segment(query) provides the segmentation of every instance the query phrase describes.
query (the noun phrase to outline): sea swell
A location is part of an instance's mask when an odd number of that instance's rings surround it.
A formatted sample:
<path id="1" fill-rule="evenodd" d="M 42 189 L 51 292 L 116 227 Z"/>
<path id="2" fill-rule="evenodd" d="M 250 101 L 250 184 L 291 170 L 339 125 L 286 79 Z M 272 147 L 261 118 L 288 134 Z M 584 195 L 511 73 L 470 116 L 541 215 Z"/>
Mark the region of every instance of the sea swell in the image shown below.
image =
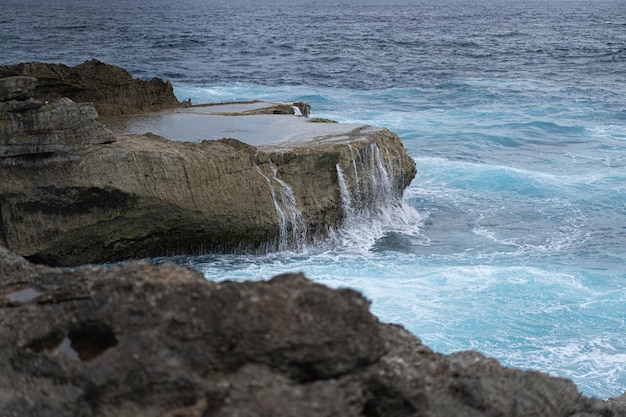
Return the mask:
<path id="1" fill-rule="evenodd" d="M 5 64 L 33 61 L 59 62 L 71 65 L 93 58 L 124 67 L 140 78 L 159 76 L 172 80 L 179 100 L 191 98 L 193 103 L 263 100 L 278 102 L 307 101 L 313 108 L 311 116 L 384 127 L 398 133 L 419 170 L 402 203 L 376 209 L 351 219 L 327 243 L 259 256 L 211 255 L 173 259 L 195 268 L 213 280 L 259 280 L 287 271 L 302 271 L 319 283 L 358 289 L 373 301 L 372 310 L 384 321 L 400 323 L 441 353 L 474 348 L 511 366 L 541 370 L 573 379 L 584 393 L 605 398 L 626 392 L 626 291 L 626 173 L 625 55 L 624 2 L 474 2 L 470 8 L 454 0 L 441 2 L 377 1 L 279 5 L 269 0 L 186 0 L 179 2 L 129 0 L 118 4 L 61 0 L 52 5 L 42 0 L 6 0 L 0 20 L 0 54 Z"/>
<path id="2" fill-rule="evenodd" d="M 473 348 L 499 359 L 506 365 L 541 370 L 574 379 L 583 392 L 601 397 L 618 396 L 626 386 L 626 368 L 618 362 L 626 348 L 622 329 L 626 323 L 625 254 L 622 248 L 626 238 L 625 182 L 622 167 L 626 151 L 624 126 L 614 117 L 624 105 L 587 90 L 564 88 L 544 82 L 462 79 L 435 86 L 424 85 L 378 90 L 343 90 L 294 86 L 276 88 L 249 84 L 182 85 L 176 90 L 180 97 L 199 101 L 248 98 L 306 100 L 312 104 L 312 117 L 330 117 L 340 121 L 387 126 L 399 134 L 417 166 L 418 175 L 404 195 L 404 211 L 368 213 L 338 232 L 333 241 L 298 252 L 274 253 L 258 258 L 209 255 L 178 260 L 203 272 L 208 279 L 264 279 L 279 272 L 302 271 L 316 280 L 335 287 L 352 287 L 364 292 L 373 302 L 373 311 L 384 321 L 401 323 L 438 351 L 449 352 Z M 585 114 L 583 108 L 592 101 L 599 104 L 591 114 Z"/>

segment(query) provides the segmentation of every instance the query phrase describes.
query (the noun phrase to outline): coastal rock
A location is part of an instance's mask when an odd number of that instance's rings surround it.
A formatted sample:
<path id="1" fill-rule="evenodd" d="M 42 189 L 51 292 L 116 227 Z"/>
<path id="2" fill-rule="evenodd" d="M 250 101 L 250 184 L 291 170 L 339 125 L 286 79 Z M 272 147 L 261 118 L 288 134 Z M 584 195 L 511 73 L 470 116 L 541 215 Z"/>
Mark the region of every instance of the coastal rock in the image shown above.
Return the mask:
<path id="1" fill-rule="evenodd" d="M 572 382 L 534 372 L 503 368 L 498 362 L 471 351 L 446 356 L 435 353 L 400 326 L 380 323 L 369 311 L 369 302 L 356 292 L 348 289 L 333 290 L 309 281 L 300 274 L 286 274 L 264 282 L 210 282 L 197 272 L 170 264 L 130 263 L 109 268 L 91 267 L 71 271 L 34 265 L 0 246 L 0 416 L 208 416 L 288 415 L 311 416 L 530 416 L 626 416 L 624 406 L 581 396 Z"/>
<path id="2" fill-rule="evenodd" d="M 179 107 L 182 105 L 175 96 L 170 82 L 155 78 L 149 81 L 134 79 L 129 72 L 121 68 L 106 64 L 94 59 L 73 67 L 69 67 L 65 65 L 33 62 L 9 66 L 0 66 L 0 78 L 13 77 L 18 76 L 35 78 L 37 82 L 31 96 L 43 102 L 66 97 L 78 103 L 92 102 L 101 117 L 141 113 Z M 0 89 L 0 102 L 2 95 L 2 89 Z"/>
<path id="3" fill-rule="evenodd" d="M 403 191 L 415 176 L 415 163 L 407 154 L 399 137 L 387 130 L 361 126 L 320 136 L 323 126 L 317 124 L 306 137 L 270 145 L 251 146 L 235 139 L 207 140 L 197 143 L 168 140 L 153 134 L 133 135 L 115 134 L 97 121 L 97 112 L 90 103 L 77 103 L 66 97 L 43 102 L 36 89 L 43 85 L 51 92 L 65 92 L 63 88 L 51 89 L 51 76 L 39 80 L 34 90 L 32 79 L 12 77 L 0 79 L 9 100 L 0 103 L 0 243 L 34 262 L 68 266 L 168 255 L 210 252 L 262 252 L 294 248 L 326 238 L 330 232 L 340 227 L 348 215 L 400 203 Z M 79 71 L 62 66 L 26 64 L 17 67 L 39 75 L 51 72 L 65 81 L 63 86 L 75 85 L 66 80 L 84 77 L 105 67 L 108 79 L 98 90 L 110 89 L 112 79 L 128 79 L 124 72 L 90 60 Z M 269 106 L 255 102 L 253 116 L 215 116 L 228 119 L 228 126 L 237 125 L 237 117 L 278 118 L 282 124 L 287 116 L 299 121 L 305 119 L 274 113 L 309 112 L 306 104 Z M 101 96 L 123 98 L 129 85 L 124 87 Z M 37 96 L 19 100 L 29 90 Z M 348 214 L 345 205 L 346 198 L 353 202 Z"/>
<path id="4" fill-rule="evenodd" d="M 0 102 L 6 102 L 4 101 L 25 99 L 29 98 L 37 83 L 37 79 L 32 77 L 20 76 L 10 77 L 2 78 L 0 84 Z"/>
<path id="5" fill-rule="evenodd" d="M 67 98 L 56 99 L 47 105 L 32 98 L 20 101 L 13 100 L 0 103 L 0 158 L 15 157 L 31 157 L 35 155 L 67 154 L 83 149 L 91 145 L 107 143 L 115 141 L 114 135 L 97 122 L 97 113 L 92 105 L 88 103 L 76 103 Z M 0 79 L 1 86 L 4 79 Z"/>
<path id="6" fill-rule="evenodd" d="M 388 194 L 379 201 L 370 196 L 363 198 L 364 207 L 399 202 L 404 189 L 415 175 L 415 163 L 406 153 L 399 138 L 384 128 L 365 132 L 358 131 L 340 143 L 303 143 L 290 149 L 257 148 L 235 140 L 205 141 L 201 143 L 177 142 L 152 135 L 118 136 L 114 141 L 79 149 L 63 159 L 53 155 L 39 158 L 3 158 L 0 201 L 0 243 L 33 261 L 54 265 L 75 265 L 205 251 L 232 252 L 259 252 L 296 247 L 300 244 L 325 238 L 332 228 L 337 229 L 345 218 L 338 176 L 338 166 L 350 164 L 351 153 L 361 150 L 364 158 L 359 170 L 346 170 L 349 182 L 360 176 L 359 190 L 378 189 L 379 171 L 370 176 L 367 154 L 378 153 L 384 154 L 385 180 L 389 182 Z"/>

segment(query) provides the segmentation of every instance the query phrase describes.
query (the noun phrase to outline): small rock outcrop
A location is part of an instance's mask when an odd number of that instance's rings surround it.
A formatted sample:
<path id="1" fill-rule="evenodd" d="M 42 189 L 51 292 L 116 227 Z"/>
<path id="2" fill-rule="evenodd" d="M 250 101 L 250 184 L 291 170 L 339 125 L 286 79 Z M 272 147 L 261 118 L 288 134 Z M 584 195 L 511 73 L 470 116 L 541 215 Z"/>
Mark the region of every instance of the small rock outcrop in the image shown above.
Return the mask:
<path id="1" fill-rule="evenodd" d="M 97 122 L 98 113 L 90 103 L 76 103 L 68 98 L 53 99 L 50 103 L 32 97 L 38 81 L 33 77 L 15 76 L 0 79 L 0 159 L 9 157 L 28 158 L 38 155 L 67 154 L 84 149 L 91 145 L 107 143 L 115 141 L 114 135 Z"/>
<path id="2" fill-rule="evenodd" d="M 498 362 L 471 351 L 446 356 L 435 353 L 400 326 L 380 323 L 369 311 L 369 302 L 356 292 L 348 289 L 332 290 L 294 274 L 281 275 L 266 282 L 210 282 L 197 272 L 170 264 L 131 263 L 110 268 L 92 267 L 71 271 L 34 265 L 0 246 L 0 416 L 146 416 L 368 416 L 504 416 L 513 417 L 626 416 L 626 409 L 618 402 L 606 402 L 581 396 L 572 382 L 535 372 L 503 368 Z"/>
<path id="3" fill-rule="evenodd" d="M 31 96 L 42 102 L 50 102 L 56 99 L 66 97 L 78 103 L 89 102 L 93 103 L 99 115 L 103 117 L 141 113 L 179 107 L 182 105 L 174 95 L 171 83 L 157 78 L 147 81 L 136 79 L 127 71 L 121 68 L 105 64 L 95 59 L 73 67 L 69 67 L 65 65 L 34 62 L 8 66 L 0 66 L 0 78 L 16 76 L 23 76 L 35 78 L 37 83 Z"/>
<path id="4" fill-rule="evenodd" d="M 407 154 L 399 137 L 385 129 L 358 127 L 344 134 L 319 137 L 277 145 L 256 147 L 231 139 L 194 143 L 172 141 L 152 134 L 138 135 L 116 135 L 97 121 L 97 113 L 89 103 L 77 103 L 67 98 L 57 98 L 45 103 L 37 89 L 42 81 L 22 76 L 9 76 L 0 80 L 0 134 L 0 244 L 35 262 L 67 266 L 167 255 L 206 252 L 261 252 L 291 248 L 326 237 L 331 229 L 337 229 L 346 218 L 343 202 L 349 192 L 356 211 L 363 211 L 381 204 L 396 204 L 415 175 L 415 163 Z M 75 73 L 63 66 L 26 64 L 15 68 L 40 68 L 26 73 Z M 88 68 L 98 68 L 104 64 L 92 61 L 82 64 Z M 110 93 L 123 100 L 122 89 Z M 347 192 L 340 187 L 340 177 L 346 182 Z M 302 113 L 307 111 L 306 105 L 296 103 Z M 110 83 L 100 87 L 106 91 Z"/>

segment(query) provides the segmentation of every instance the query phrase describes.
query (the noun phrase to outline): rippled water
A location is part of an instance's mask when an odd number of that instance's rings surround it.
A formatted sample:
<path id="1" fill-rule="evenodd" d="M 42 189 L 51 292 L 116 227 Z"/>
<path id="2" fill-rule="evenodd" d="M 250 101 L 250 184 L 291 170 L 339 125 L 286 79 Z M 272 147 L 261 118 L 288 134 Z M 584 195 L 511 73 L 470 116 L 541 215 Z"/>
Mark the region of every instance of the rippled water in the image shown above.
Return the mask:
<path id="1" fill-rule="evenodd" d="M 472 348 L 497 358 L 507 365 L 541 370 L 573 379 L 584 393 L 605 398 L 626 392 L 626 27 L 626 4 L 620 1 L 411 1 L 319 2 L 314 5 L 271 1 L 132 0 L 103 2 L 4 0 L 0 23 L 0 56 L 5 64 L 36 60 L 75 64 L 93 58 L 125 67 L 138 77 L 160 76 L 171 80 L 180 99 L 209 102 L 257 99 L 310 102 L 314 116 L 387 127 L 399 134 L 418 167 L 417 177 L 405 193 L 405 206 L 380 212 L 351 225 L 324 245 L 262 256 L 209 255 L 174 259 L 201 271 L 210 279 L 264 279 L 283 271 L 302 271 L 319 283 L 357 288 L 373 301 L 372 309 L 382 320 L 402 323 L 436 351 L 447 352 Z"/>

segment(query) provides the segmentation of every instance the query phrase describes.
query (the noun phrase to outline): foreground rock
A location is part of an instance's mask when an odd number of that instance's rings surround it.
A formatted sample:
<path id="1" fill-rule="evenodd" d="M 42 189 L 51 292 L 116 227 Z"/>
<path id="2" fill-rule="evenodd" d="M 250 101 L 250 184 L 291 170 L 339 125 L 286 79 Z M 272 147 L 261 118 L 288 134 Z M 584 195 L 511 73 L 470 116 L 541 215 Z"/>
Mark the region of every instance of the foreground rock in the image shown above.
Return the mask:
<path id="1" fill-rule="evenodd" d="M 172 141 L 152 134 L 136 135 L 114 134 L 98 122 L 92 106 L 63 98 L 44 103 L 36 89 L 41 80 L 15 75 L 0 81 L 0 145 L 0 243 L 30 260 L 51 265 L 77 265 L 174 254 L 206 252 L 261 252 L 291 248 L 324 238 L 343 223 L 347 216 L 375 209 L 379 206 L 399 204 L 404 190 L 415 176 L 415 165 L 397 136 L 385 129 L 353 125 L 328 135 L 328 128 L 316 127 L 305 137 L 285 143 L 252 147 L 234 138 L 196 143 Z M 300 120 L 294 116 L 225 116 L 234 127 L 239 117 L 289 117 Z M 263 112 L 290 112 L 293 106 L 268 111 L 261 106 Z M 98 67 L 103 64 L 90 62 L 83 65 Z M 300 111 L 306 112 L 306 106 L 300 103 Z"/>
<path id="2" fill-rule="evenodd" d="M 626 416 L 623 406 L 580 396 L 572 382 L 538 373 L 504 368 L 495 361 L 472 351 L 446 356 L 436 354 L 399 326 L 380 323 L 368 310 L 369 302 L 352 290 L 332 290 L 309 281 L 300 275 L 284 275 L 265 282 L 207 282 L 199 273 L 169 264 L 155 266 L 141 262 L 108 269 L 92 268 L 70 271 L 34 265 L 0 247 L 0 415 L 5 416 L 329 416 L 604 416 Z"/>

